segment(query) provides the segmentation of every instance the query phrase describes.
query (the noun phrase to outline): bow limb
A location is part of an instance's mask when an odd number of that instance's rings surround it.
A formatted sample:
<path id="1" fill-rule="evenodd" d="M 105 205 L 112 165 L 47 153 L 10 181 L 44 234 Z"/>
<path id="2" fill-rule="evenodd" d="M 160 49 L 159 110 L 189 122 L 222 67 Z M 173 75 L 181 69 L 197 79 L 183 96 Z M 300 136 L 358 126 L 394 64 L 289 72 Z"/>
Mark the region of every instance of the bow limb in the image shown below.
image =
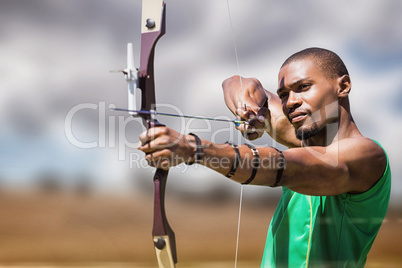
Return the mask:
<path id="1" fill-rule="evenodd" d="M 152 234 L 153 236 L 154 245 L 159 267 L 169 268 L 171 267 L 175 267 L 175 263 L 177 263 L 177 258 L 175 242 L 175 236 L 173 231 L 169 226 L 165 212 L 165 204 L 164 206 L 166 184 L 167 180 L 168 170 L 157 169 L 154 178 L 154 187 L 155 191 L 154 198 L 154 222 Z"/>
<path id="2" fill-rule="evenodd" d="M 141 110 L 151 111 L 156 109 L 155 104 L 154 59 L 154 53 L 156 44 L 159 39 L 165 32 L 165 26 L 166 22 L 165 15 L 165 3 L 161 0 L 143 0 L 142 5 L 141 51 L 139 74 L 138 72 L 139 87 L 141 91 Z M 168 171 L 169 170 L 157 169 L 154 176 L 154 216 L 153 229 L 152 233 L 153 237 L 154 247 L 159 267 L 168 268 L 174 267 L 177 262 L 177 258 L 174 233 L 168 223 L 165 211 L 165 193 Z M 154 127 L 165 126 L 152 118 L 152 114 L 142 114 L 141 117 L 147 129 Z"/>

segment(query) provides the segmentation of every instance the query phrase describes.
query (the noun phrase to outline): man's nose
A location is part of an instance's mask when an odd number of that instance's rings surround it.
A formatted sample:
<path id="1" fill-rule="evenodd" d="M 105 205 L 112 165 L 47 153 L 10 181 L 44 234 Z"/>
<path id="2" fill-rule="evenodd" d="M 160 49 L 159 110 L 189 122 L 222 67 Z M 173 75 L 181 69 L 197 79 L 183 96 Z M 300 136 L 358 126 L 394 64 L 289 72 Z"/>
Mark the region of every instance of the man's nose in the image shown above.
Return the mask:
<path id="1" fill-rule="evenodd" d="M 301 106 L 302 102 L 301 98 L 298 93 L 296 93 L 292 91 L 290 91 L 289 94 L 287 101 L 286 106 L 288 109 L 293 109 L 298 107 Z"/>

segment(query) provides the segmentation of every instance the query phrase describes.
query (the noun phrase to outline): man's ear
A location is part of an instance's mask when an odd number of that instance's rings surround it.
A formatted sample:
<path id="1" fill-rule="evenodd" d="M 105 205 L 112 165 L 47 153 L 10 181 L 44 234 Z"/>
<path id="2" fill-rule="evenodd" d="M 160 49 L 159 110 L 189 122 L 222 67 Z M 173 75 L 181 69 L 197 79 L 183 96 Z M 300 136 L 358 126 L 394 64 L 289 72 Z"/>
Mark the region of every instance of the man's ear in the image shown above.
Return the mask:
<path id="1" fill-rule="evenodd" d="M 337 80 L 338 84 L 338 97 L 340 98 L 344 98 L 348 96 L 351 90 L 351 81 L 349 75 L 343 75 L 343 76 L 338 78 Z"/>

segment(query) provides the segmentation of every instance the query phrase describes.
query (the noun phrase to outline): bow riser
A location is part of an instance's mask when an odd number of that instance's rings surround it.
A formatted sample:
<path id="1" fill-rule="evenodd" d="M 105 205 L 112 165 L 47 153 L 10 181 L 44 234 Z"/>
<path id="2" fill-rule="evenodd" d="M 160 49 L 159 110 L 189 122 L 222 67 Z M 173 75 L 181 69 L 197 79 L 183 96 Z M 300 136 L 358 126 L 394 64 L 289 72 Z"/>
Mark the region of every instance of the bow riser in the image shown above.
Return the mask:
<path id="1" fill-rule="evenodd" d="M 154 69 L 154 59 L 155 47 L 158 40 L 164 35 L 166 30 L 165 25 L 166 20 L 165 17 L 166 13 L 165 8 L 165 2 L 158 0 L 144 0 L 143 3 L 142 28 L 141 41 L 141 53 L 139 73 L 138 72 L 139 80 L 139 87 L 141 91 L 142 98 L 141 105 L 141 110 L 156 110 L 155 105 L 156 101 L 155 94 Z M 144 124 L 151 119 L 151 115 L 145 115 L 141 117 L 144 119 Z M 153 27 L 147 28 L 146 24 L 150 26 L 154 24 L 149 24 L 149 20 L 155 23 Z M 160 11 L 157 17 L 156 15 L 155 9 Z M 158 2 L 160 6 L 158 10 L 157 6 Z"/>

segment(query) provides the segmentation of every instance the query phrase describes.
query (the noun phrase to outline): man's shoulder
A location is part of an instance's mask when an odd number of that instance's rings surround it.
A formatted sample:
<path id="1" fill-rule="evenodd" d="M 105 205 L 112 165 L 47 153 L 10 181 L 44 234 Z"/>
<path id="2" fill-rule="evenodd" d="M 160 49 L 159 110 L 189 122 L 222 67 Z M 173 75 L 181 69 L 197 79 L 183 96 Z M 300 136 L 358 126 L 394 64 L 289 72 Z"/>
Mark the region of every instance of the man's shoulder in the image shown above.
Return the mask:
<path id="1" fill-rule="evenodd" d="M 362 136 L 358 136 L 360 137 L 355 137 L 347 138 L 340 140 L 336 146 L 342 151 L 343 151 L 349 155 L 367 159 L 368 158 L 373 158 L 381 156 L 385 156 L 385 150 L 381 147 L 379 143 L 372 139 Z"/>
<path id="2" fill-rule="evenodd" d="M 344 139 L 339 142 L 340 158 L 344 160 L 347 164 L 351 178 L 356 180 L 360 180 L 362 183 L 363 188 L 370 188 L 382 177 L 387 165 L 387 157 L 383 148 L 375 141 L 369 138 L 361 136 L 362 137 L 356 137 Z"/>

